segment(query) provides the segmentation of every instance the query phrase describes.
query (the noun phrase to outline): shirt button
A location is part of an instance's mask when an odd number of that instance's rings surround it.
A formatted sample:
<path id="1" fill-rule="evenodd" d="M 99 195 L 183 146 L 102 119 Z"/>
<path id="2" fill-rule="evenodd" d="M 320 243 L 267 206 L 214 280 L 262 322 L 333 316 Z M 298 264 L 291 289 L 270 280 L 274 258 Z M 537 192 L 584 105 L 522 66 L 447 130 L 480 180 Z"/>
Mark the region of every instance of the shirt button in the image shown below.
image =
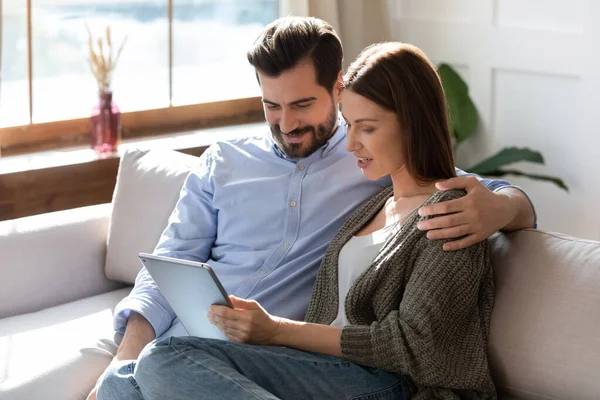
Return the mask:
<path id="1" fill-rule="evenodd" d="M 285 248 L 289 247 L 289 242 L 285 241 L 287 242 L 284 242 L 283 244 Z"/>
<path id="2" fill-rule="evenodd" d="M 302 170 L 306 167 L 302 164 L 299 164 L 298 167 L 298 169 Z"/>
<path id="3" fill-rule="evenodd" d="M 290 203 L 291 208 L 292 207 L 294 207 L 298 204 L 296 202 L 292 200 Z"/>
<path id="4" fill-rule="evenodd" d="M 263 268 L 262 267 L 259 271 L 259 275 L 261 276 L 265 276 L 266 274 L 266 270 Z"/>

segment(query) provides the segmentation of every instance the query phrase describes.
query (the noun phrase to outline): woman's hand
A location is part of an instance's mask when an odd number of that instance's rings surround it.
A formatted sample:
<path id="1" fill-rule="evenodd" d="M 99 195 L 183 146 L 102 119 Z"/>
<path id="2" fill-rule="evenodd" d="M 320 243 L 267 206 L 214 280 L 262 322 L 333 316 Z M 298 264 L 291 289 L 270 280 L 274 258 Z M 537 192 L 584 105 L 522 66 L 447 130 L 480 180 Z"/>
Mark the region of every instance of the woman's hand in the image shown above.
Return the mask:
<path id="1" fill-rule="evenodd" d="M 273 316 L 268 313 L 254 300 L 247 300 L 233 296 L 229 297 L 235 309 L 224 306 L 212 305 L 207 316 L 209 320 L 221 330 L 230 340 L 234 342 L 265 345 L 272 345 L 276 344 L 274 339 L 283 324 L 283 319 Z"/>
<path id="2" fill-rule="evenodd" d="M 324 325 L 295 321 L 269 315 L 255 300 L 245 300 L 234 296 L 230 296 L 234 309 L 224 306 L 212 305 L 208 315 L 209 320 L 228 336 L 230 340 L 234 342 L 264 345 L 279 345 L 306 351 L 316 352 L 341 357 L 341 336 L 342 328 L 335 326 Z"/>

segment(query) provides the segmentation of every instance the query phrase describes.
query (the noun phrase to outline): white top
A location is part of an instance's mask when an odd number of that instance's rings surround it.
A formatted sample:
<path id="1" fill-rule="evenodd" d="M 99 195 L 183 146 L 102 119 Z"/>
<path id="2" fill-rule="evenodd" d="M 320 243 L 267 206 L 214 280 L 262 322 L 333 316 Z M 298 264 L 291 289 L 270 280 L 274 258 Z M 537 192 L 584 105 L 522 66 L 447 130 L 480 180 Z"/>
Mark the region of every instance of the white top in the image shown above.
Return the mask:
<path id="1" fill-rule="evenodd" d="M 370 266 L 390 235 L 396 231 L 394 228 L 398 224 L 391 224 L 379 230 L 363 236 L 353 236 L 343 247 L 339 255 L 338 262 L 338 291 L 339 295 L 338 314 L 336 318 L 330 325 L 342 327 L 349 324 L 345 312 L 345 300 L 350 288 L 356 279 Z"/>

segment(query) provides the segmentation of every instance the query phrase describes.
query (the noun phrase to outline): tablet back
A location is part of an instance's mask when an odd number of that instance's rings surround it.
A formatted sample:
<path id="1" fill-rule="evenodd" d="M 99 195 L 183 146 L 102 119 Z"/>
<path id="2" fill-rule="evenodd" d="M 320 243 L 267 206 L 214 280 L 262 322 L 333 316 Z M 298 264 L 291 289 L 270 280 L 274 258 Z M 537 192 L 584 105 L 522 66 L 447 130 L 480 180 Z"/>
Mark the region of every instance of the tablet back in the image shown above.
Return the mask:
<path id="1" fill-rule="evenodd" d="M 139 258 L 148 271 L 169 304 L 190 336 L 194 336 L 227 340 L 226 335 L 210 322 L 207 317 L 209 307 L 213 304 L 231 305 L 227 295 L 211 268 L 206 264 L 141 253 Z"/>

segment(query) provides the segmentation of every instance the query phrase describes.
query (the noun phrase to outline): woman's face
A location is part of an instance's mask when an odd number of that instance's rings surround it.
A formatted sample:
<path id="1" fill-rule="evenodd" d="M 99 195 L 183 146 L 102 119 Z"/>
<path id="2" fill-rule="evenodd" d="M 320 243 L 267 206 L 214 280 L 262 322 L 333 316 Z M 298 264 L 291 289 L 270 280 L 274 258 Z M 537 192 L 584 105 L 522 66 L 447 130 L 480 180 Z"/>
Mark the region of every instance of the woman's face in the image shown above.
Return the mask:
<path id="1" fill-rule="evenodd" d="M 342 101 L 342 114 L 348 126 L 346 148 L 356 156 L 358 165 L 365 177 L 371 180 L 376 180 L 386 175 L 392 174 L 402 168 L 405 163 L 402 151 L 401 130 L 396 114 L 381 107 L 370 100 L 349 90 L 344 90 L 341 95 Z"/>

